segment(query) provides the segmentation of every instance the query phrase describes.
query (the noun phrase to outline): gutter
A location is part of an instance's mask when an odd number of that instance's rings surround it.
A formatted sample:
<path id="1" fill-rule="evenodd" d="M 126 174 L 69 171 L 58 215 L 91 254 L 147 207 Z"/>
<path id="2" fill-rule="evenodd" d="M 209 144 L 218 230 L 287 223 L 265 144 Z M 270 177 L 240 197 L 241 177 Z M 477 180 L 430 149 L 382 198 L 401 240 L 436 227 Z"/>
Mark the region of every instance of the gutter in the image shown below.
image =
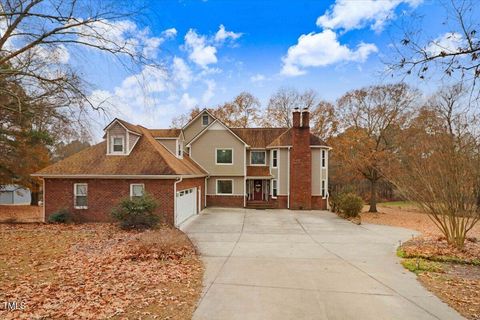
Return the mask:
<path id="1" fill-rule="evenodd" d="M 80 178 L 103 179 L 163 179 L 194 178 L 206 177 L 206 174 L 198 175 L 108 175 L 86 174 L 76 174 L 71 175 L 65 174 L 47 174 L 35 173 L 30 175 L 34 177 L 49 178 Z"/>
<path id="2" fill-rule="evenodd" d="M 173 193 L 174 199 L 174 225 L 176 225 L 177 209 L 177 205 L 176 201 L 177 195 L 176 197 L 177 189 L 177 184 L 181 182 L 183 179 L 181 176 L 180 178 L 176 178 L 178 179 L 174 182 L 174 195 Z"/>

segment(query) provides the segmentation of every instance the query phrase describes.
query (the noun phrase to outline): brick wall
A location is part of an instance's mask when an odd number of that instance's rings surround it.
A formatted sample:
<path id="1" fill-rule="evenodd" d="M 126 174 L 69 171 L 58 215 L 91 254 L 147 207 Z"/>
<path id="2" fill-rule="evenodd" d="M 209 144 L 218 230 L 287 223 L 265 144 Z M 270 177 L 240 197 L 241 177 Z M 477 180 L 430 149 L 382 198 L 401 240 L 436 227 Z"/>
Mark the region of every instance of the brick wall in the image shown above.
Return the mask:
<path id="1" fill-rule="evenodd" d="M 108 221 L 112 221 L 110 214 L 112 209 L 124 198 L 130 196 L 130 183 L 145 183 L 145 191 L 154 197 L 158 204 L 157 213 L 163 216 L 166 222 L 172 224 L 174 219 L 173 212 L 174 208 L 173 203 L 173 186 L 174 180 L 130 180 L 108 179 L 45 179 L 45 207 L 46 219 L 53 213 L 60 209 L 65 208 L 69 210 L 76 221 L 91 221 L 95 222 Z M 88 209 L 74 209 L 74 183 L 88 183 Z"/>
<path id="2" fill-rule="evenodd" d="M 286 196 L 282 196 L 278 195 L 276 200 L 277 206 L 277 208 L 282 209 L 287 209 L 288 205 L 288 197 Z"/>
<path id="3" fill-rule="evenodd" d="M 242 196 L 229 196 L 211 195 L 207 195 L 207 206 L 229 207 L 238 207 L 243 208 L 244 204 L 244 197 Z"/>
<path id="4" fill-rule="evenodd" d="M 327 199 L 323 199 L 322 196 L 313 196 L 311 197 L 312 209 L 317 210 L 327 210 Z"/>
<path id="5" fill-rule="evenodd" d="M 300 115 L 300 111 L 295 111 L 293 114 L 294 119 L 293 123 L 294 125 L 291 130 L 292 134 L 292 147 L 290 157 L 290 209 L 303 209 L 307 210 L 311 209 L 311 196 L 312 192 L 311 183 L 311 161 L 310 138 L 310 130 L 308 122 L 308 111 L 302 111 L 302 124 L 298 127 Z"/>

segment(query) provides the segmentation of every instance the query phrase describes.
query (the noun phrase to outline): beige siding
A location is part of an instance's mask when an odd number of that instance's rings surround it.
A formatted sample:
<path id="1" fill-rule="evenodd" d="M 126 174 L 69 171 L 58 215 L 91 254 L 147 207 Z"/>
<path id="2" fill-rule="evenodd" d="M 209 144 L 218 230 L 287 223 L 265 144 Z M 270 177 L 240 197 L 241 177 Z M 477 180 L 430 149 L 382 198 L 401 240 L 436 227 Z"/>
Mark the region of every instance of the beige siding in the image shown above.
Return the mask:
<path id="1" fill-rule="evenodd" d="M 317 148 L 312 148 L 311 150 L 312 168 L 311 166 L 312 182 L 312 194 L 315 195 L 320 195 L 321 193 L 321 160 L 320 158 L 321 154 L 321 150 Z"/>
<path id="2" fill-rule="evenodd" d="M 208 130 L 192 143 L 190 151 L 191 151 L 191 157 L 201 165 L 206 170 L 212 175 L 245 175 L 244 156 L 244 144 L 233 135 L 233 134 L 226 130 Z M 229 148 L 233 149 L 233 165 L 216 165 L 215 160 L 216 148 Z"/>
<path id="3" fill-rule="evenodd" d="M 244 178 L 242 177 L 236 177 L 226 176 L 222 177 L 218 176 L 214 176 L 207 179 L 207 194 L 210 195 L 216 195 L 216 180 L 229 179 L 233 180 L 233 195 L 244 195 Z"/>
<path id="4" fill-rule="evenodd" d="M 139 135 L 131 134 L 133 133 L 128 133 L 129 137 L 129 145 L 128 149 L 130 153 L 131 151 L 140 137 Z"/>
<path id="5" fill-rule="evenodd" d="M 279 149 L 279 186 L 278 194 L 281 195 L 287 195 L 288 193 L 288 182 L 289 184 L 288 169 L 289 164 L 288 155 L 288 149 L 286 148 L 283 148 Z"/>
<path id="6" fill-rule="evenodd" d="M 206 127 L 202 125 L 202 120 L 203 114 L 199 116 L 198 116 L 196 120 L 189 125 L 183 132 L 184 132 L 185 142 L 187 144 L 201 131 Z M 209 118 L 209 124 L 213 121 L 212 117 L 208 116 Z M 208 115 L 208 113 L 204 112 L 204 114 Z"/>
<path id="7" fill-rule="evenodd" d="M 109 150 L 109 153 L 113 152 L 113 145 L 111 144 L 111 140 L 113 136 L 119 137 L 123 137 L 125 143 L 126 145 L 127 137 L 127 130 L 122 126 L 118 123 L 116 122 L 108 129 L 108 132 L 107 136 L 109 137 L 109 141 L 107 142 Z"/>
<path id="8" fill-rule="evenodd" d="M 176 148 L 177 140 L 175 139 L 155 139 L 158 141 L 168 149 L 174 154 L 176 154 Z"/>

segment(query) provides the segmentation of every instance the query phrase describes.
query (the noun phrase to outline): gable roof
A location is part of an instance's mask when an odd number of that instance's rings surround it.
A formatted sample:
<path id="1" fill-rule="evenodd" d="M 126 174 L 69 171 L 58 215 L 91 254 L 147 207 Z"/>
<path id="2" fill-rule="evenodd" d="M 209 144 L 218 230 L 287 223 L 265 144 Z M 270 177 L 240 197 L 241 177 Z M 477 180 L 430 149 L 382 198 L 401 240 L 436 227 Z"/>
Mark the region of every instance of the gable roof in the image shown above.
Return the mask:
<path id="1" fill-rule="evenodd" d="M 206 108 L 204 108 L 193 118 L 185 125 L 182 127 L 182 131 L 183 130 L 189 126 L 201 115 L 205 112 L 209 115 L 215 120 L 218 119 Z"/>
<path id="2" fill-rule="evenodd" d="M 134 125 L 126 121 L 122 120 L 118 118 L 115 118 L 103 129 L 106 130 L 116 122 L 120 123 L 126 130 L 136 134 L 141 135 L 141 130 L 140 126 Z"/>
<path id="3" fill-rule="evenodd" d="M 180 175 L 205 176 L 206 172 L 187 155 L 184 155 L 183 159 L 178 158 L 174 155 L 151 135 L 148 129 L 138 126 L 142 135 L 129 155 L 112 156 L 106 154 L 106 140 L 100 143 L 77 153 L 65 159 L 43 169 L 34 174 L 34 176 L 122 176 L 126 175 L 131 176 L 139 175 L 146 176 L 176 176 Z"/>
<path id="4" fill-rule="evenodd" d="M 267 148 L 280 147 L 291 146 L 292 144 L 292 128 L 290 128 L 280 135 L 270 143 L 267 147 Z M 313 146 L 324 146 L 326 147 L 327 145 L 323 140 L 311 133 L 310 134 L 310 145 Z"/>
<path id="5" fill-rule="evenodd" d="M 230 128 L 236 134 L 252 148 L 265 148 L 274 140 L 289 128 Z"/>
<path id="6" fill-rule="evenodd" d="M 186 146 L 188 147 L 189 146 L 202 135 L 212 126 L 216 123 L 220 124 L 222 126 L 228 131 L 235 137 L 240 141 L 246 145 L 247 147 L 251 147 L 247 143 L 227 126 L 221 121 L 218 119 L 216 119 L 209 124 L 209 125 L 204 128 L 194 137 L 190 140 Z"/>
<path id="7" fill-rule="evenodd" d="M 153 137 L 156 138 L 177 138 L 181 135 L 182 131 L 181 129 L 148 129 L 148 130 Z"/>

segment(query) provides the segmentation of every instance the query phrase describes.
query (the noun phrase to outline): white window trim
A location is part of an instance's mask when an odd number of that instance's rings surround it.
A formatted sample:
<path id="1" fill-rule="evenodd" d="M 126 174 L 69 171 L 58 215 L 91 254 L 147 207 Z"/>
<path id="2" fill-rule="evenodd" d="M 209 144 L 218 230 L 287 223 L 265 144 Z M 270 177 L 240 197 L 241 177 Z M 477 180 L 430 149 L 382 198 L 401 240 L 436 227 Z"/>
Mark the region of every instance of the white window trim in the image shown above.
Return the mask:
<path id="1" fill-rule="evenodd" d="M 271 167 L 274 168 L 278 168 L 279 160 L 279 154 L 278 149 L 272 149 L 271 152 Z M 276 153 L 276 155 L 277 165 L 275 166 L 273 165 L 274 161 L 274 153 Z"/>
<path id="2" fill-rule="evenodd" d="M 233 165 L 234 163 L 234 149 L 232 148 L 215 148 L 215 164 L 218 165 Z M 232 162 L 230 163 L 218 163 L 217 158 L 217 154 L 218 150 L 231 150 L 232 152 Z"/>
<path id="3" fill-rule="evenodd" d="M 125 138 L 124 136 L 116 135 L 112 135 L 114 136 L 110 136 L 110 138 L 111 150 L 109 154 L 116 155 L 122 155 L 126 154 L 126 147 Z M 115 138 L 120 138 L 122 141 L 123 150 L 121 152 L 119 151 L 114 151 L 114 139 L 117 139 Z"/>
<path id="4" fill-rule="evenodd" d="M 183 145 L 182 141 L 179 140 L 181 139 L 177 139 L 176 142 L 176 154 L 175 154 L 177 158 L 183 159 L 183 154 L 184 150 L 183 149 Z M 180 155 L 179 153 L 180 150 Z"/>
<path id="5" fill-rule="evenodd" d="M 234 180 L 232 179 L 216 179 L 216 183 L 215 181 L 216 187 L 216 195 L 234 195 Z M 231 181 L 232 185 L 232 193 L 219 193 L 218 188 L 218 182 L 221 181 Z"/>
<path id="6" fill-rule="evenodd" d="M 209 124 L 209 115 L 207 114 L 203 114 L 201 118 L 202 127 L 203 126 L 208 126 Z M 207 117 L 207 124 L 204 124 L 204 117 Z"/>
<path id="7" fill-rule="evenodd" d="M 88 209 L 88 183 L 74 183 L 74 208 L 77 209 Z M 85 185 L 86 187 L 87 192 L 86 193 L 87 202 L 87 206 L 77 206 L 76 204 L 77 190 L 77 186 L 79 186 L 80 185 Z"/>
<path id="8" fill-rule="evenodd" d="M 131 200 L 134 196 L 133 195 L 133 187 L 135 186 L 139 186 L 140 184 L 143 188 L 143 195 L 145 195 L 145 187 L 144 183 L 133 183 L 131 184 L 130 185 L 130 198 Z"/>
<path id="9" fill-rule="evenodd" d="M 271 182 L 272 180 L 271 187 L 271 196 L 274 200 L 275 199 L 277 198 L 279 193 L 278 190 L 278 179 L 272 179 Z M 277 193 L 276 197 L 275 195 L 274 197 L 273 190 L 276 189 Z M 274 180 L 275 182 L 275 189 L 274 186 Z"/>
<path id="10" fill-rule="evenodd" d="M 321 152 L 320 163 L 321 161 L 321 168 L 326 168 L 326 163 L 327 165 L 326 160 L 327 156 L 325 155 L 327 154 L 326 150 L 322 149 Z"/>
<path id="11" fill-rule="evenodd" d="M 250 165 L 253 166 L 265 166 L 266 164 L 267 159 L 266 150 L 251 150 L 250 153 Z M 264 157 L 265 161 L 263 164 L 253 164 L 252 161 L 252 154 L 255 152 L 262 152 L 264 153 Z"/>
<path id="12" fill-rule="evenodd" d="M 327 187 L 326 179 L 321 179 L 320 190 L 320 194 L 324 200 L 325 198 L 326 200 L 328 192 Z"/>

